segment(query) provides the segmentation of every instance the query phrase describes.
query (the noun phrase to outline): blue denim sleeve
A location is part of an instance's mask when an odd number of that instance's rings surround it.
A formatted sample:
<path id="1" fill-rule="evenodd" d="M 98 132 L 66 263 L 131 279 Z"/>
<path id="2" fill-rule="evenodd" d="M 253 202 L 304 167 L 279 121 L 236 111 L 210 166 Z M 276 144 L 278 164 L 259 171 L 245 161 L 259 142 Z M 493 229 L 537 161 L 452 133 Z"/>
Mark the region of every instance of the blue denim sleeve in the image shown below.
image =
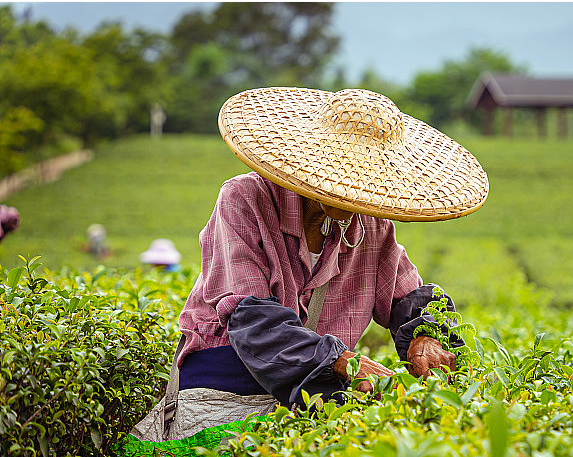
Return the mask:
<path id="1" fill-rule="evenodd" d="M 334 374 L 333 367 L 334 363 L 347 348 L 338 337 L 330 335 L 321 336 L 303 326 L 299 318 L 292 309 L 282 306 L 275 297 L 260 299 L 250 295 L 242 300 L 229 318 L 227 328 L 232 346 L 249 371 L 262 387 L 284 405 L 303 404 L 301 389 L 307 391 L 311 396 L 320 392 L 325 401 L 338 391 L 347 389 L 347 382 L 340 379 Z"/>
<path id="2" fill-rule="evenodd" d="M 432 293 L 435 284 L 428 284 L 419 287 L 400 299 L 394 300 L 392 304 L 389 328 L 392 337 L 394 341 L 397 352 L 401 361 L 406 361 L 408 349 L 415 329 L 426 322 L 436 322 L 432 316 L 423 313 L 424 308 L 433 300 Z M 450 344 L 454 347 L 462 346 L 466 343 L 462 339 L 453 335 L 450 339 Z M 455 311 L 455 305 L 449 296 L 444 294 L 448 301 L 446 307 L 448 311 Z M 448 327 L 444 324 L 441 329 L 446 336 L 448 332 Z"/>

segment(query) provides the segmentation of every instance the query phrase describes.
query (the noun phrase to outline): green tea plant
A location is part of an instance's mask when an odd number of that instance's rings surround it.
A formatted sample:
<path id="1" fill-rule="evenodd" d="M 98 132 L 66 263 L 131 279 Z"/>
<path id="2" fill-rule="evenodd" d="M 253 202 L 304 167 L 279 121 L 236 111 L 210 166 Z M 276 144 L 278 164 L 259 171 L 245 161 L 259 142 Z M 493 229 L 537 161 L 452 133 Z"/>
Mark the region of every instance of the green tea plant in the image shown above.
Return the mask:
<path id="1" fill-rule="evenodd" d="M 122 441 L 134 424 L 142 418 L 163 395 L 176 343 L 177 327 L 171 322 L 184 302 L 181 291 L 189 287 L 190 276 L 163 275 L 155 271 L 144 274 L 140 272 L 126 274 L 100 268 L 95 274 L 68 271 L 36 275 L 40 263 L 36 259 L 24 260 L 24 266 L 0 271 L 0 455 L 82 456 L 110 455 L 113 445 Z M 174 310 L 168 308 L 167 300 L 172 301 Z M 164 315 L 171 319 L 166 326 Z"/>
<path id="2" fill-rule="evenodd" d="M 429 377 L 425 382 L 399 370 L 394 376 L 376 378 L 373 393 L 365 394 L 350 387 L 345 393 L 346 403 L 340 406 L 323 400 L 320 395 L 304 395 L 306 408 L 295 411 L 279 406 L 267 421 L 260 421 L 242 433 L 235 433 L 229 442 L 212 450 L 198 449 L 199 454 L 214 457 L 226 452 L 233 456 L 397 456 L 536 456 L 569 456 L 573 451 L 573 367 L 573 345 L 568 338 L 551 351 L 541 351 L 538 346 L 543 337 L 539 336 L 534 343 L 529 360 L 511 360 L 512 365 L 499 366 L 488 358 L 486 365 L 462 376 L 454 386 L 438 377 Z M 497 351 L 503 359 L 505 349 L 499 344 Z"/>
<path id="3" fill-rule="evenodd" d="M 396 372 L 392 377 L 370 377 L 374 391 L 367 394 L 355 390 L 361 356 L 349 360 L 348 371 L 354 378 L 344 394 L 345 403 L 341 406 L 318 395 L 303 395 L 305 406 L 294 411 L 281 406 L 265 420 L 247 416 L 243 431 L 214 450 L 197 449 L 188 455 L 202 454 L 214 457 L 224 453 L 234 456 L 422 456 L 563 457 L 573 455 L 573 341 L 569 333 L 573 320 L 569 309 L 553 307 L 536 290 L 509 284 L 507 296 L 515 299 L 464 309 L 464 315 L 481 325 L 473 340 L 479 363 L 469 363 L 450 377 L 437 369 L 426 381 L 410 376 L 393 351 L 368 355 Z M 178 338 L 177 317 L 199 269 L 194 268 L 175 273 L 144 269 L 118 270 L 98 266 L 92 273 L 65 268 L 40 273 L 38 259 L 25 260 L 23 266 L 8 270 L 0 267 L 0 456 L 108 456 L 163 394 L 174 349 Z"/>
<path id="4" fill-rule="evenodd" d="M 394 370 L 393 377 L 370 377 L 374 390 L 368 394 L 354 390 L 360 379 L 354 378 L 344 395 L 346 404 L 340 405 L 324 400 L 320 395 L 304 396 L 306 407 L 292 412 L 281 406 L 265 421 L 261 421 L 242 433 L 236 433 L 229 442 L 213 450 L 198 450 L 200 454 L 212 457 L 226 452 L 233 456 L 398 456 L 491 456 L 495 457 L 524 456 L 536 457 L 573 455 L 573 341 L 568 335 L 539 333 L 531 340 L 513 339 L 511 326 L 500 323 L 497 330 L 491 328 L 492 336 L 474 337 L 478 363 L 470 364 L 455 373 L 454 381 L 438 369 L 425 381 L 412 377 L 395 357 L 387 356 L 379 361 Z M 360 357 L 358 353 L 347 365 L 348 374 L 354 376 L 359 372 Z M 553 321 L 559 316 L 567 323 L 568 312 L 544 308 Z M 454 317 L 461 323 L 460 317 L 452 314 L 444 316 L 433 313 L 438 325 Z M 522 315 L 520 325 L 529 328 L 534 324 Z M 524 307 L 507 307 L 512 312 L 524 313 Z M 513 345 L 509 350 L 502 342 L 506 336 Z M 511 325 L 518 317 L 513 314 L 507 318 Z M 440 299 L 433 307 L 440 309 L 444 302 Z M 475 335 L 472 328 L 464 328 Z M 523 296 L 524 303 L 531 299 Z"/>
<path id="5" fill-rule="evenodd" d="M 462 316 L 457 312 L 447 310 L 447 306 L 448 300 L 442 288 L 435 286 L 432 291 L 433 300 L 429 302 L 423 313 L 432 316 L 434 321 L 428 321 L 414 329 L 413 337 L 415 338 L 420 335 L 425 335 L 434 338 L 440 342 L 443 349 L 451 352 L 456 355 L 456 359 L 457 368 L 460 369 L 471 364 L 475 365 L 480 363 L 479 355 L 477 351 L 472 350 L 466 345 L 454 347 L 450 344 L 451 338 L 453 336 L 463 339 L 464 333 L 471 335 L 472 339 L 476 334 L 476 330 L 474 325 L 470 323 L 462 323 Z M 443 333 L 442 328 L 447 328 L 447 334 Z"/>

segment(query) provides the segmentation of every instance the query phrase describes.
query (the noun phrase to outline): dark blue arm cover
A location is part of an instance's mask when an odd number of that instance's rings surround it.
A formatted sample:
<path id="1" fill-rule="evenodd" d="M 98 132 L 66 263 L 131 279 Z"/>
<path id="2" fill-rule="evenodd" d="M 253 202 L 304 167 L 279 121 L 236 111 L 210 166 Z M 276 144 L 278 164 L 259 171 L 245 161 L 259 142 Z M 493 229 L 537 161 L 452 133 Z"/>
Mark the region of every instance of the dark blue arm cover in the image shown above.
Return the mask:
<path id="1" fill-rule="evenodd" d="M 432 291 L 435 286 L 434 284 L 428 284 L 417 288 L 402 298 L 394 300 L 392 305 L 389 328 L 396 347 L 397 352 L 401 361 L 406 361 L 408 349 L 413 337 L 414 330 L 420 325 L 426 322 L 435 322 L 434 318 L 427 314 L 421 314 L 429 302 L 435 300 L 432 296 Z M 450 344 L 454 347 L 462 346 L 466 343 L 462 339 L 452 335 L 450 339 Z M 451 298 L 446 293 L 445 296 L 448 301 L 446 307 L 448 311 L 455 311 L 455 306 Z M 444 324 L 441 329 L 446 336 L 448 332 L 448 327 Z"/>
<path id="2" fill-rule="evenodd" d="M 311 396 L 316 393 L 322 393 L 325 401 L 337 391 L 346 389 L 347 383 L 336 376 L 333 371 L 333 364 L 347 347 L 337 338 L 331 335 L 321 336 L 303 326 L 299 318 L 293 310 L 280 304 L 275 297 L 262 299 L 251 296 L 242 300 L 230 317 L 227 327 L 231 345 L 252 375 L 266 391 L 273 395 L 281 403 L 287 405 L 295 403 L 303 405 L 301 390 L 306 390 Z"/>

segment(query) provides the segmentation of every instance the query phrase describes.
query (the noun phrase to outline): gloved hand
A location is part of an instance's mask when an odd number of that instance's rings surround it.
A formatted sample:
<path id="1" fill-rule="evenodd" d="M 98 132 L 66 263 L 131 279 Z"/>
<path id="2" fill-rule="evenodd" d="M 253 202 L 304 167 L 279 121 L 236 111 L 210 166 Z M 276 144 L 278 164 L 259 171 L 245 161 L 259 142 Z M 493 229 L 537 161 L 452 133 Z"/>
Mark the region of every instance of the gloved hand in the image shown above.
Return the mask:
<path id="1" fill-rule="evenodd" d="M 358 378 L 364 378 L 371 374 L 378 376 L 391 376 L 395 373 L 393 371 L 361 354 L 359 371 L 356 376 Z M 344 351 L 340 357 L 336 361 L 333 368 L 335 374 L 340 378 L 350 381 L 350 377 L 347 372 L 346 367 L 349 359 L 355 356 L 356 354 L 350 351 Z M 357 387 L 356 389 L 364 393 L 373 391 L 373 387 L 369 381 L 362 381 Z"/>
<path id="2" fill-rule="evenodd" d="M 409 348 L 407 354 L 407 361 L 412 364 L 407 366 L 411 375 L 416 377 L 423 376 L 425 380 L 431 373 L 430 368 L 442 368 L 441 365 L 449 367 L 451 371 L 454 371 L 456 366 L 456 356 L 452 353 L 443 349 L 439 341 L 433 338 L 426 336 L 419 336 L 410 342 Z"/>

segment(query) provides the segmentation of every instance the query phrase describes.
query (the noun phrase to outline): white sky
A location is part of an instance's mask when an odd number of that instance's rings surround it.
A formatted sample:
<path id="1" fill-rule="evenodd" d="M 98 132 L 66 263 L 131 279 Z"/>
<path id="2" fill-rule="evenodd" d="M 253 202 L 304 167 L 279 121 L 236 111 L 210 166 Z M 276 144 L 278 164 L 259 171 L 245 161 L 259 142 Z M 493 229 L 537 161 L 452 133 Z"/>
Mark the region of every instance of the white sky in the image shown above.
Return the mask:
<path id="1" fill-rule="evenodd" d="M 446 59 L 457 60 L 464 58 L 471 47 L 486 47 L 507 54 L 513 63 L 527 66 L 532 76 L 573 76 L 573 2 L 439 2 L 338 2 L 335 7 L 334 26 L 342 40 L 337 62 L 345 67 L 347 77 L 354 81 L 367 67 L 372 67 L 382 78 L 400 84 L 408 84 L 418 71 L 437 70 Z M 71 26 L 83 32 L 89 32 L 104 20 L 120 21 L 128 28 L 137 26 L 167 34 L 182 14 L 194 9 L 212 7 L 211 3 L 121 2 L 13 2 L 13 8 L 18 13 L 31 6 L 33 20 L 43 19 L 57 28 Z"/>

